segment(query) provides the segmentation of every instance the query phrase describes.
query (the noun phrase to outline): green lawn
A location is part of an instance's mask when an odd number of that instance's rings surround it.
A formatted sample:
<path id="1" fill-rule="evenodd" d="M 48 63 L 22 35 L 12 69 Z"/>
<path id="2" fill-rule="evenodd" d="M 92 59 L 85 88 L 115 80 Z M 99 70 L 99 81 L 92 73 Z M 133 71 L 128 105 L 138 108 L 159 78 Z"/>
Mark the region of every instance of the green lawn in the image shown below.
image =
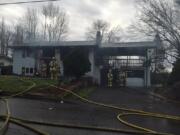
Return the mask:
<path id="1" fill-rule="evenodd" d="M 57 83 L 57 81 L 48 79 L 31 78 L 24 77 L 8 76 L 0 76 L 0 91 L 8 92 L 13 93 L 20 92 L 26 89 L 33 84 L 32 83 L 31 81 L 35 82 L 36 84 L 35 88 L 33 88 L 33 90 L 41 88 L 46 87 L 49 85 L 47 84 L 52 84 L 56 85 Z"/>
<path id="2" fill-rule="evenodd" d="M 84 98 L 88 98 L 92 92 L 97 88 L 95 87 L 87 87 L 89 88 L 84 88 L 75 90 L 74 92 L 80 96 Z M 71 98 L 75 99 L 79 99 L 73 95 L 69 93 L 65 93 L 63 96 L 63 98 L 70 98 L 71 100 Z"/>

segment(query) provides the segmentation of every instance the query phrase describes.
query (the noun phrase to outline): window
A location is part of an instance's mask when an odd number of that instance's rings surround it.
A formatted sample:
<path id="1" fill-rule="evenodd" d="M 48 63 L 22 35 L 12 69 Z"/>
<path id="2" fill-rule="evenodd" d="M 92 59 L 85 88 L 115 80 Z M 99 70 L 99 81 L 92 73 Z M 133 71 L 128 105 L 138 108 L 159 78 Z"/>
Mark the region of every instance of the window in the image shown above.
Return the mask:
<path id="1" fill-rule="evenodd" d="M 26 68 L 26 74 L 29 74 L 29 68 Z"/>
<path id="2" fill-rule="evenodd" d="M 22 75 L 26 74 L 25 73 L 25 67 L 22 67 Z"/>
<path id="3" fill-rule="evenodd" d="M 34 70 L 33 68 L 30 68 L 30 74 L 33 74 Z"/>

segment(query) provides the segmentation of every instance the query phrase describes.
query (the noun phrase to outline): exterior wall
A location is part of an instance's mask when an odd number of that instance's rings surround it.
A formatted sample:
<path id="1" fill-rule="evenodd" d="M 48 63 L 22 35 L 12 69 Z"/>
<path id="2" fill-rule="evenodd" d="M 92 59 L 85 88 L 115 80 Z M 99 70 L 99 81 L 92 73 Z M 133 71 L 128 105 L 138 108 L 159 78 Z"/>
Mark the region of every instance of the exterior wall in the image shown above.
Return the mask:
<path id="1" fill-rule="evenodd" d="M 12 61 L 8 60 L 4 58 L 0 58 L 0 65 L 4 66 L 8 66 L 12 65 Z"/>
<path id="2" fill-rule="evenodd" d="M 125 84 L 129 87 L 144 87 L 144 79 L 142 78 L 127 78 L 126 83 L 128 84 Z"/>
<path id="3" fill-rule="evenodd" d="M 33 68 L 34 70 L 35 66 L 35 58 L 32 56 L 28 57 L 24 57 L 24 59 L 22 55 L 23 55 L 23 50 L 21 49 L 15 49 L 13 55 L 13 73 L 18 75 L 22 75 L 22 67 L 29 68 Z M 27 75 L 34 75 L 34 72 L 33 74 L 27 73 L 29 74 L 24 74 Z"/>

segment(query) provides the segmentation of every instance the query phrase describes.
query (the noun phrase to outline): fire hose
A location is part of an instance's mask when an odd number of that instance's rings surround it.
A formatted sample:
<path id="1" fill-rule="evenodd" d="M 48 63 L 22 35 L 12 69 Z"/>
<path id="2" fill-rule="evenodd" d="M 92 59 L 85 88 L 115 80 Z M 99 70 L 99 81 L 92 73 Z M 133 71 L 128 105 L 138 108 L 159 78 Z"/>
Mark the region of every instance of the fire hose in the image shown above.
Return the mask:
<path id="1" fill-rule="evenodd" d="M 118 110 L 119 111 L 123 111 L 123 113 L 119 113 L 117 116 L 117 119 L 122 123 L 128 126 L 129 127 L 136 129 L 134 130 L 128 130 L 111 128 L 101 127 L 90 126 L 86 126 L 70 124 L 65 124 L 51 123 L 35 121 L 18 118 L 12 117 L 11 118 L 8 104 L 7 99 L 10 98 L 21 95 L 29 91 L 34 87 L 37 85 L 35 83 L 31 81 L 32 83 L 32 85 L 25 90 L 21 92 L 9 96 L 3 97 L 0 99 L 6 100 L 7 114 L 3 116 L 0 116 L 0 118 L 4 120 L 5 121 L 2 127 L 7 127 L 9 122 L 13 123 L 26 128 L 38 134 L 43 135 L 47 135 L 49 134 L 42 131 L 36 129 L 31 126 L 27 125 L 28 123 L 31 124 L 36 124 L 40 125 L 57 127 L 74 128 L 91 130 L 104 131 L 110 132 L 114 132 L 130 134 L 140 134 L 144 135 L 148 134 L 155 135 L 174 135 L 170 133 L 163 133 L 139 126 L 126 121 L 122 118 L 125 116 L 131 116 L 129 115 L 138 116 L 149 117 L 165 119 L 169 120 L 178 121 L 180 122 L 180 116 L 175 116 L 163 114 L 156 113 L 143 111 L 144 110 L 140 110 L 125 108 L 116 106 L 102 103 L 90 100 L 80 96 L 74 92 L 70 90 L 58 87 L 54 85 L 50 85 L 49 83 L 50 86 L 60 90 L 71 94 L 79 99 L 83 102 L 84 102 L 98 106 L 104 107 L 108 109 Z M 0 127 L 0 134 L 2 130 Z"/>

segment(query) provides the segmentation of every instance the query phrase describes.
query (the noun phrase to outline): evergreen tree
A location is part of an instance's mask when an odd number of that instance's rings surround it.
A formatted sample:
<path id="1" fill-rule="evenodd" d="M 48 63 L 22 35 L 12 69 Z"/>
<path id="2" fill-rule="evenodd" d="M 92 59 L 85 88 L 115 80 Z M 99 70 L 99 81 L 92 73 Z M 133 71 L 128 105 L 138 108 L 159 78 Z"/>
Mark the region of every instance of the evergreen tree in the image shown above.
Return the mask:
<path id="1" fill-rule="evenodd" d="M 73 76 L 77 78 L 75 79 L 78 79 L 87 72 L 91 70 L 90 69 L 91 64 L 90 64 L 88 56 L 85 50 L 81 49 L 77 50 L 75 50 L 67 56 L 64 60 L 64 71 L 66 76 Z"/>

